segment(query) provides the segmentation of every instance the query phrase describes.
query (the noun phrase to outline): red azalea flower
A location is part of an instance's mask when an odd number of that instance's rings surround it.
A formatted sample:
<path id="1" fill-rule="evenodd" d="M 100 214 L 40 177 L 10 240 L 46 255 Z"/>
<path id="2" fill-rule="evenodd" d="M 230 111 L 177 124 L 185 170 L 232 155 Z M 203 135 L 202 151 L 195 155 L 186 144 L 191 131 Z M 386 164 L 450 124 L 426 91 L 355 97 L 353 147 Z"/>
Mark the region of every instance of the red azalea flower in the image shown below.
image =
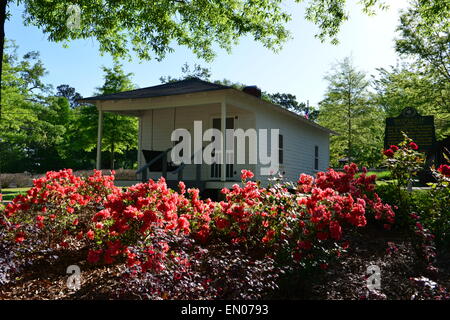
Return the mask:
<path id="1" fill-rule="evenodd" d="M 266 243 L 270 241 L 274 238 L 275 232 L 274 230 L 271 230 L 267 231 L 266 235 L 262 238 L 262 242 Z"/>
<path id="2" fill-rule="evenodd" d="M 348 249 L 350 245 L 349 241 L 344 241 L 346 242 L 343 242 L 341 247 L 343 247 L 341 248 L 345 250 Z"/>
<path id="3" fill-rule="evenodd" d="M 417 220 L 419 219 L 419 216 L 415 213 L 411 213 L 410 216 L 412 219 Z"/>
<path id="4" fill-rule="evenodd" d="M 321 240 L 323 241 L 328 239 L 328 233 L 324 232 L 318 232 L 317 235 L 317 239 Z"/>
<path id="5" fill-rule="evenodd" d="M 16 243 L 20 243 L 24 241 L 25 239 L 25 233 L 23 232 L 18 232 L 15 237 L 15 241 Z"/>
<path id="6" fill-rule="evenodd" d="M 312 247 L 312 243 L 309 241 L 301 241 L 298 243 L 298 247 L 305 250 L 310 250 Z"/>
<path id="7" fill-rule="evenodd" d="M 216 221 L 216 227 L 220 230 L 222 230 L 228 227 L 230 224 L 228 220 L 223 218 L 217 218 Z"/>
<path id="8" fill-rule="evenodd" d="M 439 173 L 440 172 L 443 175 L 447 177 L 450 177 L 450 166 L 445 164 L 442 165 L 437 169 Z"/>
<path id="9" fill-rule="evenodd" d="M 385 156 L 389 157 L 387 158 L 392 158 L 394 155 L 394 151 L 392 149 L 388 149 L 383 152 Z"/>
<path id="10" fill-rule="evenodd" d="M 418 145 L 416 143 L 412 142 L 410 142 L 409 145 L 410 148 L 414 150 L 418 150 Z"/>
<path id="11" fill-rule="evenodd" d="M 253 172 L 252 172 L 248 170 L 243 169 L 242 171 L 241 169 L 241 179 L 244 180 L 250 179 L 254 177 L 254 176 Z"/>
<path id="12" fill-rule="evenodd" d="M 95 235 L 93 231 L 91 230 L 89 230 L 86 234 L 86 236 L 89 238 L 87 239 L 94 240 L 94 235 Z"/>
<path id="13" fill-rule="evenodd" d="M 391 144 L 390 149 L 395 152 L 399 149 L 398 146 L 394 145 L 392 145 Z"/>
<path id="14" fill-rule="evenodd" d="M 102 252 L 102 250 L 89 250 L 87 259 L 88 263 L 94 264 L 98 262 L 100 260 L 100 256 Z"/>

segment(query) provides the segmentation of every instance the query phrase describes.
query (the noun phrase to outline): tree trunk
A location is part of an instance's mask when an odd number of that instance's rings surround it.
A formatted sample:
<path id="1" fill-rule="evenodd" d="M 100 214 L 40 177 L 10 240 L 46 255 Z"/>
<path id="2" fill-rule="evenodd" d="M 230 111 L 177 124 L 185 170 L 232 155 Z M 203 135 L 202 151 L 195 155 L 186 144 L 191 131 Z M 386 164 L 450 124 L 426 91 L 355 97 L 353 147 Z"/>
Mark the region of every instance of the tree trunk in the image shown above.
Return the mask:
<path id="1" fill-rule="evenodd" d="M 5 32 L 4 28 L 6 19 L 6 9 L 8 0 L 0 0 L 0 123 L 2 120 L 2 98 L 1 94 L 2 82 L 2 71 L 3 57 L 5 38 Z M 2 191 L 1 184 L 1 180 L 0 182 L 0 195 Z M 3 153 L 1 149 L 0 148 L 0 158 Z M 0 174 L 1 172 L 1 158 L 0 160 Z M 0 147 L 1 148 L 1 144 Z"/>

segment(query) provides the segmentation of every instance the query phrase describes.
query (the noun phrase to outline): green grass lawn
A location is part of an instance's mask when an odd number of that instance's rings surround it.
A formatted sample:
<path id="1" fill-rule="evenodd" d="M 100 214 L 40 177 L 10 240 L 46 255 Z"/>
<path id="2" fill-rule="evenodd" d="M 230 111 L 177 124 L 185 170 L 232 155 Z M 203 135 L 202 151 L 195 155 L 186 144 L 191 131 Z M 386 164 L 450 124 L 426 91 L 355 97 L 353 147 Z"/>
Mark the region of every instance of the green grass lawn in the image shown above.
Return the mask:
<path id="1" fill-rule="evenodd" d="M 9 201 L 16 197 L 17 195 L 22 194 L 26 194 L 26 192 L 31 188 L 27 187 L 23 187 L 25 188 L 2 188 L 3 201 Z"/>
<path id="2" fill-rule="evenodd" d="M 390 178 L 390 172 L 388 171 L 374 172 L 376 171 L 368 171 L 366 174 L 367 176 L 376 175 L 378 181 L 383 180 L 389 180 Z"/>

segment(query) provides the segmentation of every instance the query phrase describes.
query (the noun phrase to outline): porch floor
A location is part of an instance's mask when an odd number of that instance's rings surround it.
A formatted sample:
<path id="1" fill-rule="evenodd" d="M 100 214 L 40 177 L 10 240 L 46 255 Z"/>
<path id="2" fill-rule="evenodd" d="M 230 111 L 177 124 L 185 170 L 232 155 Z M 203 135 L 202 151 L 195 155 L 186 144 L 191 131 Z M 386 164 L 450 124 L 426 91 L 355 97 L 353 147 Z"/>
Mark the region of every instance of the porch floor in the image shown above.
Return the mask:
<path id="1" fill-rule="evenodd" d="M 182 180 L 186 185 L 186 187 L 191 188 L 197 188 L 202 191 L 206 189 L 213 189 L 220 190 L 223 188 L 231 188 L 234 184 L 238 184 L 241 182 L 237 180 L 228 181 L 212 180 L 199 181 L 193 180 Z M 116 180 L 115 182 L 116 186 L 123 187 L 127 187 L 143 182 L 139 180 Z M 167 183 L 170 188 L 177 188 L 179 181 L 177 180 L 167 180 Z"/>

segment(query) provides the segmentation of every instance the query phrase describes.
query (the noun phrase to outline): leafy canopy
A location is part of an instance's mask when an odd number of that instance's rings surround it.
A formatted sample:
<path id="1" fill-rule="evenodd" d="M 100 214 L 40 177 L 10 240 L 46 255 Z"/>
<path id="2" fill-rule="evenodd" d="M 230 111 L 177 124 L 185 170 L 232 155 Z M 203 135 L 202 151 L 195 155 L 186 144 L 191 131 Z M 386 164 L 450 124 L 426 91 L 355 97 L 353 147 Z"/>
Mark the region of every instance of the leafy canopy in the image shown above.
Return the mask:
<path id="1" fill-rule="evenodd" d="M 320 105 L 318 123 L 339 133 L 340 135 L 331 137 L 330 145 L 331 161 L 333 165 L 338 165 L 338 159 L 346 158 L 357 163 L 372 166 L 380 160 L 381 156 L 380 151 L 382 147 L 384 119 L 382 111 L 372 104 L 370 95 L 368 90 L 369 82 L 365 73 L 356 69 L 350 58 L 346 58 L 334 66 L 332 70 L 325 78 L 328 83 L 328 87 L 325 93 L 325 98 L 318 104 Z"/>
<path id="2" fill-rule="evenodd" d="M 51 1 L 31 0 L 16 0 L 17 4 L 25 4 L 24 18 L 26 25 L 33 25 L 39 27 L 47 34 L 50 41 L 63 42 L 70 40 L 94 38 L 98 40 L 101 52 L 107 52 L 118 58 L 130 57 L 130 50 L 134 51 L 140 59 L 146 60 L 151 58 L 162 59 L 178 45 L 188 47 L 199 57 L 209 60 L 214 57 L 214 45 L 228 51 L 244 36 L 250 37 L 275 51 L 279 50 L 284 42 L 291 37 L 286 25 L 292 18 L 283 0 L 161 0 L 157 1 L 135 0 L 83 0 L 75 2 L 70 0 Z M 318 38 L 322 41 L 329 39 L 334 43 L 338 42 L 337 35 L 343 22 L 349 18 L 345 8 L 346 0 L 295 0 L 296 3 L 306 2 L 305 19 L 319 26 Z M 385 9 L 384 0 L 359 0 L 363 12 L 370 15 L 380 8 Z M 79 27 L 68 28 L 68 21 L 73 21 L 75 12 L 68 7 L 75 4 L 80 8 Z"/>

